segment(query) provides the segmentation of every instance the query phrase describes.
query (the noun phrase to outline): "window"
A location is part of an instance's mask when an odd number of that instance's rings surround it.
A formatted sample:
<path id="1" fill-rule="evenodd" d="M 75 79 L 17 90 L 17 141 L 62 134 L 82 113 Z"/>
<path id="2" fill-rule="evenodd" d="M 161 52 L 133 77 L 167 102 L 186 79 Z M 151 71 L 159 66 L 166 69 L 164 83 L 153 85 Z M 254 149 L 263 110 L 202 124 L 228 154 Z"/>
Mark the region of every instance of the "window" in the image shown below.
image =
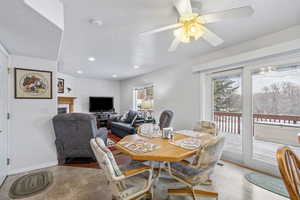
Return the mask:
<path id="1" fill-rule="evenodd" d="M 153 109 L 154 102 L 153 93 L 154 87 L 152 86 L 146 86 L 148 87 L 135 88 L 133 92 L 133 97 L 134 103 L 133 101 L 134 109 L 137 111 L 152 111 Z"/>

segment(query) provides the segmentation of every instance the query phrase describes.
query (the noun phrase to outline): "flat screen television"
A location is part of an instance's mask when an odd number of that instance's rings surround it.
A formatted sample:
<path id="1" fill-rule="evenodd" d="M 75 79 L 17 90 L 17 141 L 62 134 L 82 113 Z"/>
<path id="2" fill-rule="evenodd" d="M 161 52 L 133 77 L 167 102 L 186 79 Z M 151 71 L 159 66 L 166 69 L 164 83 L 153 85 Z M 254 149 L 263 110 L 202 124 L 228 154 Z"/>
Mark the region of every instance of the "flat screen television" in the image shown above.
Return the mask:
<path id="1" fill-rule="evenodd" d="M 89 100 L 89 111 L 92 112 L 110 112 L 114 110 L 113 101 L 113 97 L 90 97 Z"/>

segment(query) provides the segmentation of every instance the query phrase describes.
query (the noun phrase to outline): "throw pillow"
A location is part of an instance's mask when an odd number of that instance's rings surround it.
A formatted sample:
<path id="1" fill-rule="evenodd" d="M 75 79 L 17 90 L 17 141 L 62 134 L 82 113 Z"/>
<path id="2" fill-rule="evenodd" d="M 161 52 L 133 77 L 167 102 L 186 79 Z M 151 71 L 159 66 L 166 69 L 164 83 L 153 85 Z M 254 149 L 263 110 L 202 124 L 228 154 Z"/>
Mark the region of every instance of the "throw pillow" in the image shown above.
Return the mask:
<path id="1" fill-rule="evenodd" d="M 135 122 L 135 120 L 136 120 L 138 116 L 136 114 L 131 123 L 131 126 L 133 126 Z"/>
<path id="2" fill-rule="evenodd" d="M 125 121 L 126 123 L 130 123 L 131 124 L 137 114 L 135 111 L 130 110 L 128 113 L 127 117 Z"/>
<path id="3" fill-rule="evenodd" d="M 120 121 L 125 122 L 127 118 L 129 112 L 127 112 L 123 114 L 120 120 Z"/>

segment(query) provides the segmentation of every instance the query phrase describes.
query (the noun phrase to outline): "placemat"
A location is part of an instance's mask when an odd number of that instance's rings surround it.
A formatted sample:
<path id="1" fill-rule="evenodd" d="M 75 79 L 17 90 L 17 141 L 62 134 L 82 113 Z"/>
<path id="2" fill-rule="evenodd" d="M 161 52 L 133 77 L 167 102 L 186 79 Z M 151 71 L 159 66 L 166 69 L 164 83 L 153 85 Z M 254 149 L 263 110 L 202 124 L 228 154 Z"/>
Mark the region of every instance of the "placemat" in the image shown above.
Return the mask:
<path id="1" fill-rule="evenodd" d="M 180 147 L 181 147 L 185 149 L 191 150 L 198 149 L 202 144 L 202 140 L 198 138 L 190 137 L 188 138 L 181 139 L 173 142 L 171 142 L 169 143 Z"/>
<path id="2" fill-rule="evenodd" d="M 136 153 L 140 154 L 150 152 L 156 150 L 160 148 L 160 146 L 152 143 L 141 139 L 134 142 L 119 142 L 120 145 L 123 146 L 133 152 Z"/>
<path id="3" fill-rule="evenodd" d="M 193 137 L 207 137 L 211 136 L 207 133 L 194 131 L 192 130 L 179 130 L 174 132 L 177 133 L 188 136 Z"/>
<path id="4" fill-rule="evenodd" d="M 153 138 L 161 138 L 162 136 L 162 132 L 160 131 L 156 133 L 150 133 L 152 134 L 140 132 L 139 135 L 144 136 L 142 137 Z"/>

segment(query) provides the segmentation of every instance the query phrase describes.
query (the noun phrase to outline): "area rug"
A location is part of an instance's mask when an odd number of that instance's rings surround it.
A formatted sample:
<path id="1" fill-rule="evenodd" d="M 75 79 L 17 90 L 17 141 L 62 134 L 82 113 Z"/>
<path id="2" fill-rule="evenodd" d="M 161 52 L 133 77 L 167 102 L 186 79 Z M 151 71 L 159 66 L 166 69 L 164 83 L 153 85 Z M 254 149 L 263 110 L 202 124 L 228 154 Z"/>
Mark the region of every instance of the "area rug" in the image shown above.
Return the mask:
<path id="1" fill-rule="evenodd" d="M 285 197 L 289 198 L 289 195 L 282 180 L 281 179 L 258 173 L 252 172 L 245 175 L 246 180 L 253 184 L 269 191 Z"/>
<path id="2" fill-rule="evenodd" d="M 25 198 L 28 197 L 33 196 L 40 193 L 46 189 L 52 184 L 53 180 L 53 176 L 52 172 L 46 171 L 42 171 L 36 173 L 28 174 L 17 179 L 12 185 L 9 191 L 9 194 L 10 198 L 15 199 Z"/>

